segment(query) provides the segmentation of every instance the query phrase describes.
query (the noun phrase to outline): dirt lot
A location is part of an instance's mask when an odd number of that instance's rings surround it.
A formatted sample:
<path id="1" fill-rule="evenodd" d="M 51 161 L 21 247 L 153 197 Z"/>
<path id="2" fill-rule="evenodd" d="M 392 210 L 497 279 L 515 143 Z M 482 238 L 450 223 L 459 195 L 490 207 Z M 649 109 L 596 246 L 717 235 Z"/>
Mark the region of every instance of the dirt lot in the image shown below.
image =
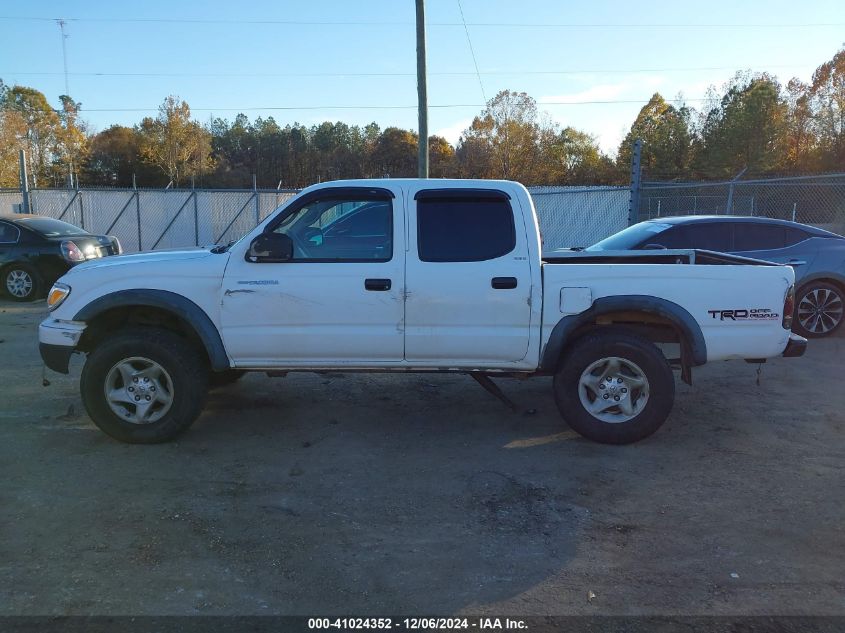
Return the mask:
<path id="1" fill-rule="evenodd" d="M 176 444 L 143 447 L 118 444 L 97 430 L 82 410 L 76 384 L 81 362 L 75 359 L 70 378 L 51 373 L 49 387 L 43 387 L 35 333 L 44 303 L 23 307 L 0 302 L 0 614 L 516 614 L 845 614 L 845 426 L 844 337 L 812 343 L 805 358 L 769 361 L 756 385 L 756 366 L 736 361 L 697 369 L 693 388 L 680 383 L 672 417 L 655 437 L 630 447 L 607 447 L 580 439 L 559 420 L 547 379 L 499 381 L 525 412 L 513 414 L 465 376 L 295 375 L 280 380 L 255 374 L 212 395 L 202 419 Z"/>

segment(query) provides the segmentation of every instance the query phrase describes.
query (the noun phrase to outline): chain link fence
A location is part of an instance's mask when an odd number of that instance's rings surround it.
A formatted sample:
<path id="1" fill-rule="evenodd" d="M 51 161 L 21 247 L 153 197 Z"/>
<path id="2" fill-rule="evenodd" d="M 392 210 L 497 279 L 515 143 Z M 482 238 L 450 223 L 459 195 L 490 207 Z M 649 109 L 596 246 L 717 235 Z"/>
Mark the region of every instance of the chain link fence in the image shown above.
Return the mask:
<path id="1" fill-rule="evenodd" d="M 669 216 L 692 215 L 738 215 L 784 219 L 815 226 L 839 233 L 845 232 L 845 174 L 826 175 L 716 182 L 682 183 L 656 182 L 643 182 L 640 191 L 639 220 L 643 220 Z"/>
<path id="2" fill-rule="evenodd" d="M 94 233 L 118 236 L 126 252 L 223 243 L 240 238 L 296 193 L 296 190 L 237 190 L 35 189 L 29 192 L 31 212 L 69 222 Z M 628 187 L 534 187 L 530 189 L 538 214 L 545 251 L 574 246 L 587 246 L 627 226 L 629 192 Z M 0 191 L 0 213 L 21 212 L 23 199 L 18 190 Z"/>
<path id="3" fill-rule="evenodd" d="M 543 252 L 549 252 L 556 249 L 590 245 L 627 227 L 628 222 L 630 191 L 629 187 L 598 186 L 587 187 L 570 186 L 566 187 L 529 187 L 538 217 L 543 243 Z"/>
<path id="4" fill-rule="evenodd" d="M 238 239 L 295 194 L 297 190 L 237 190 L 35 189 L 29 193 L 31 212 L 67 221 L 94 233 L 116 235 L 127 252 L 223 243 Z M 839 233 L 845 232 L 845 173 L 822 176 L 700 183 L 642 182 L 639 193 L 639 221 L 669 216 L 711 214 L 746 215 L 785 219 L 813 225 Z M 600 186 L 588 187 L 529 187 L 538 216 L 545 253 L 561 248 L 590 245 L 628 226 L 631 189 L 627 187 Z M 20 212 L 24 198 L 19 190 L 0 190 L 0 213 Z"/>
<path id="5" fill-rule="evenodd" d="M 179 190 L 99 189 L 74 190 L 64 189 L 34 189 L 29 192 L 30 212 L 62 220 L 78 226 L 92 233 L 118 236 L 126 252 L 204 245 L 236 240 L 253 228 L 271 212 L 295 194 L 297 190 Z M 0 191 L 0 213 L 22 212 L 23 197 L 20 191 Z"/>

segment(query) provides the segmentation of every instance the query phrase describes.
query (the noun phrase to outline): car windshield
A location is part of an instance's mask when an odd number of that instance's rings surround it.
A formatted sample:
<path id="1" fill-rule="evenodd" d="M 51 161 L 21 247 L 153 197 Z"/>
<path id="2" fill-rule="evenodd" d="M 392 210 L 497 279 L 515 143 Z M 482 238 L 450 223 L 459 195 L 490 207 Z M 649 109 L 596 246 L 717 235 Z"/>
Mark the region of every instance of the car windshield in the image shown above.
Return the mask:
<path id="1" fill-rule="evenodd" d="M 86 235 L 90 234 L 87 231 L 68 223 L 55 219 L 42 217 L 36 218 L 21 218 L 17 220 L 21 225 L 32 230 L 45 237 L 60 237 Z"/>
<path id="2" fill-rule="evenodd" d="M 649 237 L 662 232 L 672 226 L 670 224 L 659 222 L 652 222 L 649 221 L 636 224 L 608 237 L 585 249 L 587 251 L 632 250 L 642 243 Z"/>

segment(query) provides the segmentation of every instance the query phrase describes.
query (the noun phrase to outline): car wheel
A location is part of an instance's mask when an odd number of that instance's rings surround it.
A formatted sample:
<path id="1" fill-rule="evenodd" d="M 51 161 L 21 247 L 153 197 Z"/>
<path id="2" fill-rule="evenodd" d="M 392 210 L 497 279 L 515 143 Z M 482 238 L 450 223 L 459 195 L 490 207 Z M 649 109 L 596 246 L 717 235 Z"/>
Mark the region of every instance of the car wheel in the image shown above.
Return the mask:
<path id="1" fill-rule="evenodd" d="M 813 282 L 799 289 L 795 311 L 793 329 L 800 335 L 810 338 L 818 338 L 830 335 L 842 325 L 845 302 L 842 289 L 835 285 L 825 282 Z"/>
<path id="2" fill-rule="evenodd" d="M 619 328 L 606 328 L 589 333 L 577 341 L 563 359 L 554 379 L 554 393 L 557 406 L 562 416 L 576 432 L 589 439 L 605 444 L 629 444 L 650 436 L 665 422 L 673 405 L 675 385 L 671 368 L 660 350 L 648 340 Z"/>
<path id="3" fill-rule="evenodd" d="M 3 288 L 8 297 L 15 301 L 25 302 L 35 300 L 39 295 L 42 283 L 40 277 L 32 267 L 25 264 L 13 264 L 4 269 L 3 274 Z"/>
<path id="4" fill-rule="evenodd" d="M 169 331 L 150 328 L 139 328 L 119 332 L 103 342 L 88 355 L 81 375 L 81 392 L 85 408 L 96 425 L 107 434 L 123 442 L 145 444 L 169 441 L 188 429 L 198 416 L 202 408 L 208 388 L 208 375 L 207 364 L 196 349 L 184 339 Z"/>

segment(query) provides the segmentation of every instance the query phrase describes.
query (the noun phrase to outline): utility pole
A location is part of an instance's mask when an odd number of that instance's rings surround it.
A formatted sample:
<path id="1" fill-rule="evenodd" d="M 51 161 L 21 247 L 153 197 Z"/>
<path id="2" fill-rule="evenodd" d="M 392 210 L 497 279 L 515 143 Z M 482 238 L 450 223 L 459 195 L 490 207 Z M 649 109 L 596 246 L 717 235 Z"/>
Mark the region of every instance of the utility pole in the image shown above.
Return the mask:
<path id="1" fill-rule="evenodd" d="M 426 54 L 425 21 L 425 15 L 424 0 L 416 0 L 416 26 L 417 60 L 418 113 L 418 178 L 428 178 L 429 170 L 428 125 Z"/>
<path id="2" fill-rule="evenodd" d="M 66 40 L 68 36 L 65 33 L 65 29 L 66 21 L 60 19 L 56 20 L 61 32 L 64 74 L 65 88 L 65 95 L 70 95 L 69 89 L 68 76 L 67 54 L 66 49 Z"/>

